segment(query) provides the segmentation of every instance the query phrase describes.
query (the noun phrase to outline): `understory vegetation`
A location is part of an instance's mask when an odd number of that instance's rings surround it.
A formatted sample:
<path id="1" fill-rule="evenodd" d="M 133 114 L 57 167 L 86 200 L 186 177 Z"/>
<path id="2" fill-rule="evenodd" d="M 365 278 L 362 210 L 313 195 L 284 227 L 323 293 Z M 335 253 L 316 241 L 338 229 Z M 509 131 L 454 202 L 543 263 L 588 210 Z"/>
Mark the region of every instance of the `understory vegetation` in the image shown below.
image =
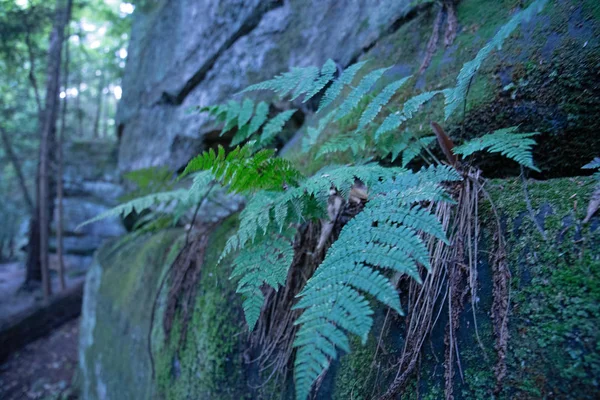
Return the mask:
<path id="1" fill-rule="evenodd" d="M 365 344 L 373 327 L 375 310 L 386 307 L 385 325 L 392 315 L 404 315 L 404 335 L 396 375 L 379 398 L 391 399 L 406 390 L 420 360 L 425 341 L 442 313 L 447 313 L 444 389 L 446 398 L 452 397 L 457 351 L 456 337 L 459 317 L 468 298 L 475 317 L 478 285 L 477 268 L 481 235 L 480 206 L 490 208 L 494 233 L 488 261 L 492 267 L 493 300 L 491 329 L 495 342 L 494 393 L 500 393 L 507 374 L 508 327 L 510 278 L 503 224 L 473 157 L 475 153 L 499 154 L 520 167 L 523 177 L 527 170 L 539 171 L 531 155 L 538 132 L 523 132 L 516 126 L 475 134 L 476 138 L 456 146 L 443 128 L 444 121 L 431 121 L 430 128 L 415 132 L 407 129 L 407 123 L 434 97 L 444 97 L 444 119 L 463 113 L 472 81 L 485 59 L 513 33 L 521 23 L 542 10 L 547 0 L 538 0 L 512 17 L 460 72 L 453 87 L 420 93 L 406 100 L 399 110 L 388 106 L 390 100 L 412 77 L 390 78 L 390 68 L 373 69 L 357 79 L 358 74 L 370 65 L 362 60 L 340 72 L 332 59 L 320 67 L 295 68 L 271 79 L 248 87 L 227 103 L 194 109 L 210 115 L 231 140 L 229 149 L 220 146 L 194 157 L 174 180 L 167 171 L 153 169 L 134 172 L 128 178 L 138 183 L 136 197 L 94 219 L 138 212 L 137 234 L 173 226 L 192 213 L 190 230 L 172 269 L 164 331 L 185 336 L 185 325 L 170 329 L 176 307 L 186 314 L 191 306 L 199 267 L 198 257 L 207 241 L 207 227 L 193 228 L 199 207 L 215 192 L 224 190 L 246 197 L 236 233 L 228 238 L 218 261 L 233 259 L 232 278 L 241 297 L 251 345 L 262 371 L 268 371 L 264 384 L 278 375 L 285 380 L 292 365 L 296 399 L 306 399 L 318 390 L 333 361 L 350 352 L 357 340 Z M 279 156 L 274 147 L 280 134 L 297 110 L 292 108 L 277 111 L 270 103 L 243 96 L 256 92 L 268 93 L 286 104 L 318 103 L 314 125 L 307 128 L 301 144 L 303 155 L 324 160 L 325 166 L 309 176 L 291 159 Z M 357 120 L 355 129 L 323 137 L 323 133 L 350 117 Z M 329 163 L 338 154 L 353 160 L 352 164 Z M 596 211 L 591 203 L 587 220 Z M 598 168 L 597 159 L 585 167 Z"/>

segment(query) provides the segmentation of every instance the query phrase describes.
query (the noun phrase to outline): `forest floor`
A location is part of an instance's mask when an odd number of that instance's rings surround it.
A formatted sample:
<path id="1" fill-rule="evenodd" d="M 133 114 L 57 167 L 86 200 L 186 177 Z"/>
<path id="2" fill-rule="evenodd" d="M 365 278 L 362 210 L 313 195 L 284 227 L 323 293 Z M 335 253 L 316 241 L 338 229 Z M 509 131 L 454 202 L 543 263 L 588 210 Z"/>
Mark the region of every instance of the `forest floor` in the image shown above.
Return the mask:
<path id="1" fill-rule="evenodd" d="M 13 316 L 23 312 L 36 306 L 43 298 L 41 288 L 33 291 L 25 291 L 20 289 L 25 279 L 25 268 L 22 263 L 15 262 L 11 263 L 0 263 L 0 328 Z M 85 270 L 67 265 L 65 277 L 67 287 L 73 287 L 81 283 L 85 278 Z M 53 292 L 56 293 L 60 292 L 60 287 L 58 277 L 53 268 L 52 279 Z"/>
<path id="2" fill-rule="evenodd" d="M 55 400 L 77 399 L 77 394 L 73 383 L 78 362 L 77 350 L 78 346 L 79 319 L 75 319 L 63 325 L 52 332 L 47 336 L 29 344 L 11 355 L 0 367 L 0 399 L 7 400 L 41 399 L 46 400 Z"/>

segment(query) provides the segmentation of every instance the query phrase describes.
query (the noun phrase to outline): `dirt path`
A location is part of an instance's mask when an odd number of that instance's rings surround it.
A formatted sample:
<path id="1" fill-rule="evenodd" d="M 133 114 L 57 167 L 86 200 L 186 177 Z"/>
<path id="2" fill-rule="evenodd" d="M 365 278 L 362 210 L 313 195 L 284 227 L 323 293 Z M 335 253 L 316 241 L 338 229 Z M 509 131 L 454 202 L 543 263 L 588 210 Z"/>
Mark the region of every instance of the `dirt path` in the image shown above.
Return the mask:
<path id="1" fill-rule="evenodd" d="M 79 323 L 79 318 L 67 323 L 55 330 L 51 334 L 28 345 L 10 356 L 8 360 L 0 366 L 0 399 L 9 400 L 42 399 L 46 400 L 57 399 L 77 399 L 77 395 L 71 387 L 77 366 L 77 354 Z"/>

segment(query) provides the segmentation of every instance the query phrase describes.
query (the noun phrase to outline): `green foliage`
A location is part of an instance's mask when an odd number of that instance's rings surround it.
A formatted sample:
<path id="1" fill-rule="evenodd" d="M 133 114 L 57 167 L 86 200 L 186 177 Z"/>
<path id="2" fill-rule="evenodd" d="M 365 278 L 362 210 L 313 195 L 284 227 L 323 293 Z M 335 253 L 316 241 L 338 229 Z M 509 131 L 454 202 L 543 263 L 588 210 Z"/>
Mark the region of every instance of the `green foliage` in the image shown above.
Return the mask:
<path id="1" fill-rule="evenodd" d="M 483 63 L 495 48 L 500 49 L 503 43 L 517 27 L 521 22 L 530 20 L 532 16 L 540 12 L 548 1 L 546 0 L 535 0 L 529 7 L 515 14 L 477 54 L 474 59 L 464 64 L 457 78 L 457 83 L 455 87 L 444 90 L 445 99 L 445 118 L 448 119 L 465 100 L 471 81 Z"/>
<path id="2" fill-rule="evenodd" d="M 370 72 L 362 79 L 356 88 L 354 88 L 337 109 L 336 116 L 336 120 L 339 120 L 344 117 L 358 105 L 360 101 L 369 91 L 372 87 L 383 75 L 389 68 L 381 68 Z"/>
<path id="3" fill-rule="evenodd" d="M 238 128 L 231 142 L 232 147 L 252 138 L 259 130 L 262 126 L 262 134 L 256 138 L 256 147 L 264 147 L 269 145 L 273 138 L 277 136 L 283 129 L 285 125 L 295 113 L 295 109 L 285 110 L 268 121 L 269 107 L 266 102 L 260 102 L 255 106 L 254 102 L 249 98 L 245 98 L 241 104 L 232 100 L 224 104 L 204 107 L 200 108 L 200 112 L 207 112 L 219 121 L 224 122 L 221 132 L 221 136 L 232 129 Z"/>
<path id="4" fill-rule="evenodd" d="M 325 259 L 299 295 L 300 299 L 295 308 L 305 310 L 295 324 L 300 325 L 294 345 L 297 349 L 295 368 L 296 394 L 298 399 L 307 399 L 313 383 L 337 356 L 337 348 L 345 352 L 350 352 L 346 331 L 358 335 L 365 342 L 372 325 L 372 311 L 365 293 L 398 312 L 402 313 L 398 294 L 390 279 L 384 274 L 385 270 L 408 275 L 420 282 L 418 265 L 430 268 L 429 254 L 421 234 L 427 234 L 447 242 L 444 231 L 437 218 L 418 203 L 422 201 L 440 201 L 439 190 L 431 190 L 431 174 L 436 175 L 437 169 L 423 173 L 424 179 L 408 170 L 389 180 L 387 184 L 374 188 L 374 196 L 370 197 L 364 209 L 343 228 L 338 239 L 329 249 Z M 448 170 L 440 169 L 441 174 L 446 175 Z"/>
<path id="5" fill-rule="evenodd" d="M 472 140 L 460 146 L 454 148 L 454 153 L 466 157 L 476 152 L 485 150 L 490 153 L 498 153 L 517 162 L 522 165 L 539 172 L 539 169 L 533 164 L 533 160 L 531 152 L 532 148 L 535 144 L 535 140 L 530 138 L 540 133 L 536 132 L 530 133 L 515 133 L 519 127 L 511 127 L 509 128 L 501 129 L 494 132 Z"/>
<path id="6" fill-rule="evenodd" d="M 161 191 L 169 190 L 172 187 L 171 182 L 174 174 L 166 167 L 149 167 L 128 172 L 123 174 L 123 178 L 136 185 L 135 189 L 131 191 L 122 197 L 120 201 L 126 201 Z"/>
<path id="7" fill-rule="evenodd" d="M 375 139 L 379 139 L 383 135 L 398 128 L 403 122 L 405 122 L 414 116 L 421 106 L 438 94 L 442 93 L 442 91 L 433 91 L 429 92 L 425 92 L 415 96 L 408 100 L 403 106 L 402 112 L 389 115 L 378 128 L 375 134 Z"/>
<path id="8" fill-rule="evenodd" d="M 362 115 L 360 119 L 359 124 L 357 129 L 359 130 L 363 128 L 368 124 L 374 120 L 374 119 L 381 110 L 383 106 L 385 106 L 398 89 L 403 86 L 410 77 L 410 75 L 399 80 L 393 82 L 387 85 L 375 98 L 368 106 Z"/>
<path id="9" fill-rule="evenodd" d="M 291 71 L 283 73 L 270 80 L 258 83 L 247 87 L 242 93 L 251 91 L 262 90 L 269 90 L 278 94 L 282 98 L 286 97 L 293 90 L 291 101 L 304 94 L 303 102 L 307 101 L 319 92 L 333 79 L 336 69 L 335 63 L 330 58 L 323 66 L 319 73 L 319 69 L 313 66 L 304 68 L 294 67 Z"/>
<path id="10" fill-rule="evenodd" d="M 94 222 L 111 217 L 126 216 L 132 212 L 140 212 L 156 205 L 165 205 L 173 202 L 188 201 L 189 191 L 182 189 L 172 191 L 155 193 L 131 200 L 125 203 L 119 205 L 102 213 L 91 219 L 86 221 L 78 226 L 77 229 Z"/>
<path id="11" fill-rule="evenodd" d="M 204 152 L 190 161 L 183 172 L 182 177 L 194 172 L 210 170 L 215 179 L 224 186 L 228 186 L 230 191 L 243 192 L 251 192 L 257 190 L 282 190 L 288 185 L 293 185 L 301 178 L 301 174 L 285 159 L 274 157 L 274 150 L 264 149 L 254 153 L 253 142 L 243 147 L 238 146 L 226 155 L 223 147 L 219 146 L 217 152 L 212 149 Z"/>
<path id="12" fill-rule="evenodd" d="M 292 262 L 294 254 L 292 244 L 294 229 L 289 229 L 283 234 L 261 235 L 259 239 L 253 242 L 252 251 L 241 251 L 234 261 L 235 267 L 230 278 L 239 277 L 237 292 L 242 294 L 244 298 L 243 307 L 249 330 L 253 330 L 260 313 L 264 301 L 264 297 L 261 288 L 265 283 L 276 290 L 281 286 L 285 284 L 288 272 L 288 268 Z"/>
<path id="13" fill-rule="evenodd" d="M 318 111 L 321 111 L 335 101 L 340 94 L 342 90 L 345 86 L 350 84 L 354 78 L 357 72 L 365 65 L 367 61 L 363 61 L 352 65 L 347 68 L 341 75 L 337 80 L 335 80 L 325 93 L 323 98 L 321 100 Z"/>

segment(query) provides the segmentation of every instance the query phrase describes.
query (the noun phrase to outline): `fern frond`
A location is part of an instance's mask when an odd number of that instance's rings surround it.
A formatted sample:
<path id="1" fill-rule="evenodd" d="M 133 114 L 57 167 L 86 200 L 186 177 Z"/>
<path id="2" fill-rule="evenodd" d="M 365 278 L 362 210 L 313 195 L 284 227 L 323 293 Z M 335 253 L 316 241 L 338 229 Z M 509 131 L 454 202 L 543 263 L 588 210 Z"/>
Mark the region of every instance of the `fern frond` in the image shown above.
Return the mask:
<path id="1" fill-rule="evenodd" d="M 309 89 L 307 87 L 305 96 L 302 102 L 306 102 L 309 100 L 322 90 L 334 77 L 336 70 L 336 65 L 334 61 L 330 59 L 328 59 L 321 69 L 319 76 L 311 85 Z"/>
<path id="2" fill-rule="evenodd" d="M 363 113 L 359 121 L 358 128 L 356 129 L 361 130 L 368 124 L 373 121 L 380 111 L 381 111 L 382 107 L 386 105 L 399 88 L 403 86 L 405 82 L 409 80 L 411 77 L 411 75 L 396 81 L 389 84 L 376 96 Z"/>
<path id="3" fill-rule="evenodd" d="M 337 355 L 337 348 L 348 351 L 346 332 L 357 334 L 364 343 L 371 328 L 373 311 L 364 294 L 368 294 L 401 314 L 399 296 L 389 278 L 381 270 L 390 270 L 406 274 L 420 281 L 417 265 L 430 266 L 428 249 L 421 235 L 425 233 L 447 242 L 443 227 L 434 215 L 420 206 L 415 193 L 433 193 L 433 197 L 422 200 L 436 201 L 438 196 L 434 191 L 423 190 L 428 184 L 419 173 L 415 174 L 405 171 L 389 180 L 394 190 L 378 193 L 370 197 L 364 209 L 343 228 L 337 241 L 330 247 L 324 260 L 299 295 L 300 299 L 295 308 L 305 310 L 296 323 L 300 326 L 294 345 L 297 349 L 295 368 L 296 394 L 298 399 L 306 399 L 314 382 L 323 371 Z M 447 170 L 441 169 L 440 174 L 448 175 Z"/>
<path id="4" fill-rule="evenodd" d="M 254 242 L 252 248 L 241 251 L 234 261 L 235 266 L 230 278 L 240 277 L 237 288 L 237 293 L 241 293 L 244 298 L 243 307 L 246 321 L 251 332 L 259 318 L 264 299 L 261 287 L 265 284 L 276 290 L 285 283 L 289 267 L 292 262 L 294 253 L 292 245 L 294 231 L 293 229 L 281 234 L 268 235 L 264 234 Z"/>
<path id="5" fill-rule="evenodd" d="M 336 115 L 336 120 L 339 120 L 347 115 L 358 105 L 360 101 L 369 91 L 373 86 L 383 75 L 387 71 L 392 67 L 387 67 L 374 70 L 367 74 L 360 82 L 357 87 L 353 89 L 338 108 Z"/>
<path id="6" fill-rule="evenodd" d="M 252 117 L 249 124 L 247 123 L 238 130 L 230 142 L 230 146 L 236 146 L 245 140 L 250 139 L 267 120 L 269 109 L 269 105 L 264 101 L 257 104 L 255 113 Z"/>
<path id="7" fill-rule="evenodd" d="M 456 87 L 444 90 L 445 98 L 445 119 L 447 120 L 464 101 L 471 81 L 483 63 L 495 48 L 501 49 L 503 43 L 518 26 L 521 22 L 530 20 L 532 16 L 540 12 L 544 7 L 548 0 L 535 0 L 530 6 L 514 15 L 496 34 L 483 48 L 481 48 L 474 59 L 464 64 L 457 78 L 457 82 Z"/>
<path id="8" fill-rule="evenodd" d="M 302 151 L 305 153 L 309 151 L 317 142 L 321 134 L 325 128 L 334 116 L 335 109 L 319 120 L 317 127 L 307 127 L 307 135 L 303 138 L 302 147 Z"/>
<path id="9" fill-rule="evenodd" d="M 355 156 L 366 149 L 366 140 L 364 136 L 353 133 L 349 133 L 347 134 L 335 136 L 320 146 L 316 156 L 317 159 L 325 155 L 338 152 L 344 152 L 350 150 Z"/>
<path id="10" fill-rule="evenodd" d="M 159 204 L 167 204 L 174 201 L 184 201 L 188 199 L 188 191 L 184 189 L 180 189 L 172 191 L 155 193 L 138 198 L 119 205 L 104 212 L 91 219 L 88 220 L 79 225 L 76 229 L 80 229 L 82 227 L 91 223 L 96 222 L 109 217 L 127 216 L 134 211 L 139 212 Z"/>
<path id="11" fill-rule="evenodd" d="M 374 137 L 376 141 L 384 134 L 397 129 L 401 124 L 414 116 L 421 106 L 438 94 L 442 93 L 442 91 L 431 91 L 429 92 L 425 92 L 411 98 L 404 103 L 402 111 L 391 114 L 384 120 L 375 133 Z"/>
<path id="12" fill-rule="evenodd" d="M 402 150 L 402 166 L 405 167 L 427 147 L 436 139 L 433 135 L 428 137 L 418 138 L 414 138 L 407 144 L 405 149 Z"/>
<path id="13" fill-rule="evenodd" d="M 285 124 L 287 123 L 297 110 L 295 109 L 291 109 L 282 112 L 267 122 L 263 129 L 260 139 L 260 143 L 267 143 L 281 132 Z"/>
<path id="14" fill-rule="evenodd" d="M 274 157 L 274 150 L 264 149 L 253 154 L 253 142 L 245 146 L 236 148 L 225 156 L 225 149 L 220 145 L 217 152 L 212 149 L 201 154 L 189 162 L 181 176 L 182 177 L 190 173 L 207 170 L 211 171 L 217 181 L 224 186 L 228 186 L 230 191 L 235 191 L 240 193 L 259 190 L 281 190 L 288 185 L 295 185 L 302 175 L 288 160 Z"/>
<path id="15" fill-rule="evenodd" d="M 589 163 L 583 166 L 582 168 L 585 169 L 600 169 L 600 157 L 597 157 Z"/>
<path id="16" fill-rule="evenodd" d="M 246 125 L 250 120 L 252 116 L 254 109 L 254 103 L 251 99 L 245 98 L 242 104 L 237 120 L 238 125 L 238 129 L 240 129 Z"/>
<path id="17" fill-rule="evenodd" d="M 532 147 L 537 143 L 531 138 L 540 132 L 526 133 L 514 133 L 519 127 L 511 127 L 509 128 L 501 129 L 494 132 L 472 140 L 460 146 L 454 148 L 454 153 L 466 157 L 478 151 L 486 150 L 490 153 L 498 153 L 517 162 L 522 165 L 531 169 L 539 172 L 539 169 L 533 164 Z"/>
<path id="18" fill-rule="evenodd" d="M 365 65 L 367 61 L 363 61 L 352 65 L 347 68 L 341 75 L 338 79 L 333 82 L 333 83 L 326 92 L 320 103 L 319 108 L 317 112 L 319 112 L 335 101 L 341 92 L 344 86 L 350 84 L 354 78 L 357 72 Z"/>

